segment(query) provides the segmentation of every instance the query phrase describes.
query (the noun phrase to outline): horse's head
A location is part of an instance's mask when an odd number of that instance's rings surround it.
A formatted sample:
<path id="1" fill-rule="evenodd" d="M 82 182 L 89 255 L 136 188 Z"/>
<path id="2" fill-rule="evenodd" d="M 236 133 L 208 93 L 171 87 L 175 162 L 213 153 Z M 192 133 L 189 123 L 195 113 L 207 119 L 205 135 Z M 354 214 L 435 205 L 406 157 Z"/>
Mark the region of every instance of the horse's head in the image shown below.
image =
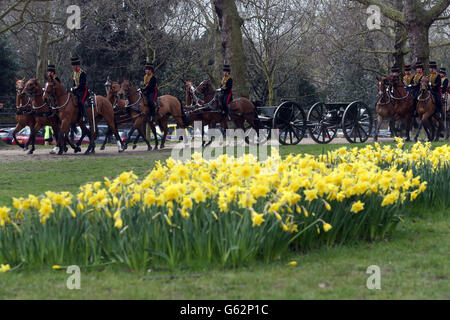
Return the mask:
<path id="1" fill-rule="evenodd" d="M 207 80 L 202 81 L 198 87 L 197 87 L 195 91 L 196 93 L 200 93 L 204 94 L 205 90 L 211 85 L 210 80 L 211 79 L 207 79 Z"/>
<path id="2" fill-rule="evenodd" d="M 387 90 L 390 83 L 389 82 L 387 78 L 378 78 L 377 76 L 377 83 L 378 95 L 381 96 L 385 94 Z"/>
<path id="3" fill-rule="evenodd" d="M 427 91 L 428 90 L 429 78 L 428 76 L 423 76 L 421 80 L 420 88 L 420 92 L 423 93 Z"/>
<path id="4" fill-rule="evenodd" d="M 15 76 L 16 90 L 16 94 L 21 98 L 25 98 L 26 95 L 23 92 L 23 91 L 25 87 L 25 77 L 22 79 L 17 79 Z"/>
<path id="5" fill-rule="evenodd" d="M 27 82 L 23 91 L 27 96 L 35 97 L 41 95 L 42 95 L 42 88 L 37 79 L 38 78 L 34 78 L 32 79 L 31 79 Z"/>
<path id="6" fill-rule="evenodd" d="M 123 80 L 122 85 L 121 83 L 120 89 L 118 93 L 120 97 L 126 96 L 129 97 L 131 93 L 134 88 L 134 87 L 130 80 Z"/>
<path id="7" fill-rule="evenodd" d="M 117 82 L 113 82 L 111 83 L 111 87 L 110 89 L 113 95 L 114 96 L 118 96 L 120 94 L 121 90 L 121 86 L 118 80 Z"/>
<path id="8" fill-rule="evenodd" d="M 52 79 L 54 78 L 48 77 L 50 78 L 46 78 L 46 82 L 45 84 L 43 98 L 47 101 L 51 98 L 55 98 L 56 96 L 56 80 Z"/>

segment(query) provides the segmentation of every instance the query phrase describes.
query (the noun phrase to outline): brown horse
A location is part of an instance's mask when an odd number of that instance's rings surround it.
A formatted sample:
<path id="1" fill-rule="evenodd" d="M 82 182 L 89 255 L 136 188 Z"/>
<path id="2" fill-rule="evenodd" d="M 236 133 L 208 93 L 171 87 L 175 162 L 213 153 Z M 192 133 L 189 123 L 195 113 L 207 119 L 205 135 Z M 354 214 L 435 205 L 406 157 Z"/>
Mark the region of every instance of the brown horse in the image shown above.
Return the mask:
<path id="1" fill-rule="evenodd" d="M 410 134 L 413 122 L 414 112 L 414 97 L 405 87 L 399 76 L 391 76 L 387 78 L 387 82 L 389 83 L 393 90 L 393 94 L 389 93 L 390 98 L 394 101 L 394 117 L 396 121 L 400 121 L 406 129 L 406 141 L 410 141 Z"/>
<path id="2" fill-rule="evenodd" d="M 113 105 L 116 125 L 126 123 L 130 123 L 134 124 L 135 120 L 131 114 L 128 114 L 126 107 L 128 104 L 128 100 L 120 99 L 119 94 L 121 87 L 118 79 L 116 82 L 112 81 L 108 78 L 105 84 L 106 89 L 107 93 L 107 98 Z M 108 139 L 113 135 L 112 131 L 108 128 L 105 139 L 100 149 L 100 150 L 104 150 Z M 133 126 L 128 132 L 127 139 L 124 143 L 124 148 L 126 149 L 131 136 L 134 132 L 137 129 Z M 135 140 L 133 145 L 133 149 L 137 148 L 137 143 L 141 135 L 139 133 Z"/>
<path id="3" fill-rule="evenodd" d="M 35 125 L 31 129 L 31 135 L 29 140 L 32 140 L 32 147 L 27 154 L 33 154 L 35 147 L 35 137 L 37 132 L 43 127 L 47 126 L 51 126 L 54 130 L 55 136 L 58 136 L 58 119 L 57 114 L 53 112 L 48 102 L 44 101 L 43 96 L 42 87 L 38 82 L 36 78 L 31 79 L 27 82 L 23 92 L 32 99 L 32 108 L 34 113 L 35 121 Z M 70 145 L 75 149 L 75 152 L 81 152 L 80 148 L 75 146 L 69 141 Z"/>
<path id="4" fill-rule="evenodd" d="M 17 140 L 16 135 L 19 131 L 28 126 L 30 129 L 34 127 L 35 123 L 35 118 L 33 113 L 32 104 L 31 98 L 27 97 L 25 93 L 23 92 L 26 84 L 25 79 L 17 79 L 15 76 L 16 90 L 16 110 L 17 108 L 16 116 L 16 120 L 17 124 L 13 132 L 13 138 L 16 144 L 20 147 L 27 151 L 28 147 L 32 140 L 32 134 L 25 145 L 21 143 Z"/>
<path id="5" fill-rule="evenodd" d="M 186 88 L 185 97 L 186 95 L 186 108 L 189 110 L 185 113 L 186 115 L 187 124 L 191 125 L 195 122 L 202 122 L 202 146 L 204 147 L 210 145 L 213 141 L 212 137 L 208 143 L 204 140 L 204 129 L 206 125 L 208 128 L 215 129 L 218 123 L 220 123 L 223 130 L 227 129 L 227 120 L 225 114 L 220 110 L 213 108 L 210 106 L 202 106 L 204 103 L 204 101 L 199 99 L 196 94 L 196 90 L 192 82 L 193 81 L 184 81 Z"/>
<path id="6" fill-rule="evenodd" d="M 241 97 L 232 101 L 230 105 L 231 112 L 230 116 L 232 121 L 236 126 L 238 128 L 245 130 L 245 121 L 258 133 L 259 126 L 258 121 L 258 116 L 256 108 L 253 102 L 246 98 Z M 217 110 L 221 110 L 220 106 L 219 97 L 219 93 L 214 89 L 209 78 L 200 84 L 195 90 L 195 93 L 203 94 L 204 98 L 205 104 L 211 106 Z"/>
<path id="7" fill-rule="evenodd" d="M 153 150 L 149 142 L 146 138 L 145 129 L 145 125 L 148 123 L 154 135 L 156 144 L 155 145 L 155 149 L 158 149 L 158 142 L 156 128 L 152 121 L 150 119 L 149 111 L 149 107 L 145 104 L 144 99 L 144 95 L 134 87 L 130 80 L 124 80 L 121 85 L 121 88 L 119 92 L 119 96 L 124 95 L 126 96 L 129 102 L 125 107 L 126 112 L 128 112 L 134 120 L 133 127 L 137 129 L 139 134 L 147 145 L 149 151 Z"/>
<path id="8" fill-rule="evenodd" d="M 429 88 L 429 79 L 427 76 L 423 76 L 421 82 L 420 93 L 418 97 L 417 108 L 417 112 L 420 118 L 419 127 L 414 139 L 416 142 L 418 139 L 418 137 L 421 130 L 422 126 L 424 127 L 428 137 L 429 141 L 439 141 L 440 134 L 443 129 L 443 121 L 432 118 L 435 113 L 435 100 Z M 438 122 L 438 127 L 435 135 L 435 129 L 434 122 Z"/>
<path id="9" fill-rule="evenodd" d="M 45 86 L 44 97 L 46 100 L 50 99 L 54 101 L 52 109 L 58 112 L 58 116 L 60 120 L 59 132 L 58 139 L 59 155 L 63 154 L 63 144 L 67 137 L 71 125 L 78 123 L 83 131 L 83 135 L 86 135 L 85 124 L 80 121 L 77 98 L 72 94 L 67 93 L 66 91 L 59 82 L 53 79 L 48 79 Z M 87 108 L 86 112 L 88 121 L 90 125 L 90 143 L 88 148 L 85 153 L 86 155 L 90 153 L 95 153 L 95 140 L 98 130 L 97 126 L 102 117 L 114 133 L 117 140 L 119 153 L 124 151 L 121 140 L 114 122 L 114 113 L 112 104 L 104 97 L 95 95 L 93 99 L 94 105 Z"/>
<path id="10" fill-rule="evenodd" d="M 390 127 L 395 136 L 395 116 L 394 103 L 389 93 L 388 86 L 387 78 L 381 79 L 377 78 L 378 98 L 376 106 L 377 119 L 377 123 L 375 127 L 374 137 L 374 141 L 378 141 L 378 134 L 383 121 L 384 120 L 389 120 Z"/>

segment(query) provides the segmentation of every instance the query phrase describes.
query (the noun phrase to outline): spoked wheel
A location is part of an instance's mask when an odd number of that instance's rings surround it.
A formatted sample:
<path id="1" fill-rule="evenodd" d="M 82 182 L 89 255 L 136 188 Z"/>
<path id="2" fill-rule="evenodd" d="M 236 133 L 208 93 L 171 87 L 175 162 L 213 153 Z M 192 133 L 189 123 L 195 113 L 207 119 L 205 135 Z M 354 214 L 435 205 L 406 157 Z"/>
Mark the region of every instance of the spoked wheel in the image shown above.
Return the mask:
<path id="1" fill-rule="evenodd" d="M 363 143 L 367 141 L 372 131 L 372 116 L 369 109 L 364 103 L 360 102 L 352 102 L 346 109 L 343 115 L 342 122 L 342 128 L 345 138 L 351 143 Z"/>
<path id="2" fill-rule="evenodd" d="M 281 104 L 275 111 L 272 125 L 274 129 L 279 129 L 279 142 L 284 145 L 297 145 L 302 140 L 305 135 L 306 131 L 306 118 L 305 113 L 301 107 L 294 102 L 287 101 Z"/>
<path id="3" fill-rule="evenodd" d="M 308 130 L 312 139 L 317 143 L 322 144 L 326 144 L 331 142 L 335 137 L 337 133 L 336 121 L 338 121 L 332 117 L 337 117 L 337 114 L 332 114 L 325 104 L 320 102 L 313 105 L 309 111 L 307 116 Z"/>
<path id="4" fill-rule="evenodd" d="M 244 130 L 245 140 L 247 144 L 251 144 L 253 145 L 266 143 L 271 137 L 271 128 L 266 125 L 261 121 L 258 120 L 258 130 L 255 130 L 246 120 L 244 126 Z M 259 138 L 258 136 L 259 133 Z"/>

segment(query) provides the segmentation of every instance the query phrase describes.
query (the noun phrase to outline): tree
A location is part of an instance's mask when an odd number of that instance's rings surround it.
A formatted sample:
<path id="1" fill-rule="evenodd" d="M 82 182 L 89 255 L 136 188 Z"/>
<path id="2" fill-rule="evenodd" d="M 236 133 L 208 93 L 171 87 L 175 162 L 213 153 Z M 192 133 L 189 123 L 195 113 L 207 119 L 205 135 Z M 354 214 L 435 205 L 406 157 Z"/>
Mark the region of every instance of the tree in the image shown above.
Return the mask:
<path id="1" fill-rule="evenodd" d="M 224 63 L 231 64 L 233 75 L 233 90 L 236 97 L 249 97 L 246 77 L 246 67 L 245 63 L 246 59 L 244 53 L 241 28 L 243 21 L 238 12 L 235 0 L 214 0 L 215 11 L 218 17 L 222 38 Z"/>
<path id="2" fill-rule="evenodd" d="M 403 11 L 399 10 L 385 1 L 377 0 L 351 0 L 366 5 L 377 5 L 380 9 L 383 15 L 395 22 L 402 24 L 406 29 L 408 36 L 412 56 L 414 61 L 423 61 L 426 67 L 428 65 L 430 52 L 429 31 L 434 22 L 441 19 L 448 19 L 449 16 L 440 17 L 450 5 L 450 0 L 423 1 L 419 0 L 403 0 Z M 450 45 L 450 41 L 449 43 L 444 45 Z"/>
<path id="3" fill-rule="evenodd" d="M 0 102 L 6 104 L 12 100 L 13 94 L 13 82 L 15 76 L 19 77 L 20 76 L 15 74 L 18 68 L 17 61 L 15 60 L 15 56 L 11 48 L 6 36 L 0 36 L 0 70 L 3 70 L 0 73 L 0 95 L 1 99 Z"/>

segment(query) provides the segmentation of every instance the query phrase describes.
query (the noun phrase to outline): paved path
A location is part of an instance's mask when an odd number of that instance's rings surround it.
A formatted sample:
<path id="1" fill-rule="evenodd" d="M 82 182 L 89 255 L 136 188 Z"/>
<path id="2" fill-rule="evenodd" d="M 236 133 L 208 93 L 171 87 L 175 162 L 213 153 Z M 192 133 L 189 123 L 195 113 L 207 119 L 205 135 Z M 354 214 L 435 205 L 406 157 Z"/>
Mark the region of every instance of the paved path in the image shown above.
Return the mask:
<path id="1" fill-rule="evenodd" d="M 161 156 L 170 155 L 171 151 L 175 144 L 171 143 L 172 144 L 167 144 L 165 149 L 148 151 L 146 146 L 140 144 L 134 151 L 129 144 L 129 148 L 124 152 L 119 154 L 118 151 L 117 146 L 107 146 L 105 150 L 101 151 L 97 145 L 96 149 L 96 153 L 93 155 L 86 156 L 82 153 L 74 154 L 72 149 L 67 153 L 62 156 L 48 154 L 51 149 L 45 148 L 40 148 L 36 149 L 33 155 L 29 155 L 17 146 L 10 146 L 5 149 L 0 149 L 0 163 L 18 161 L 45 160 L 70 160 L 89 157 L 90 158 L 113 157 L 119 156 L 136 157 L 142 157 L 149 154 L 161 154 Z M 332 144 L 346 144 L 349 146 L 353 146 L 344 138 L 337 138 L 332 141 Z M 304 138 L 299 145 L 309 145 L 316 144 L 311 138 Z M 380 138 L 380 142 L 393 142 L 393 138 Z M 86 145 L 82 145 L 83 153 L 86 149 Z M 371 138 L 368 142 L 372 142 Z"/>

